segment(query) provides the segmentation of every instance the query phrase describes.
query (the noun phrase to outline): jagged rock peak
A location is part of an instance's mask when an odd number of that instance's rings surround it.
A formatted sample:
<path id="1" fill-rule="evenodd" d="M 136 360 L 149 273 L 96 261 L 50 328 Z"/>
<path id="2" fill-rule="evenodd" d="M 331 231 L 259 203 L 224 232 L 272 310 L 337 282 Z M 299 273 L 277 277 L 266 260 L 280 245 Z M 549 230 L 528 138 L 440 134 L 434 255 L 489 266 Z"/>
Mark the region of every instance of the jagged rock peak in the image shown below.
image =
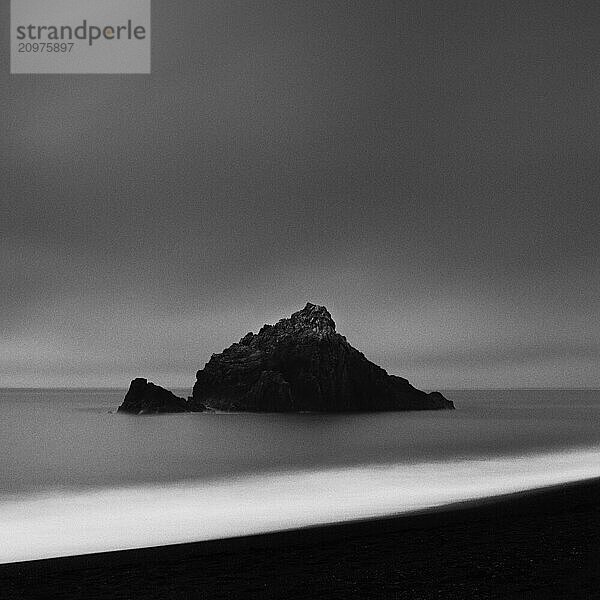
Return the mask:
<path id="1" fill-rule="evenodd" d="M 335 333 L 335 323 L 326 307 L 313 304 L 308 302 L 303 309 L 292 314 L 289 319 L 282 319 L 280 323 L 289 321 L 294 328 L 310 329 L 316 333 Z"/>
<path id="2" fill-rule="evenodd" d="M 336 334 L 335 323 L 326 307 L 313 304 L 308 302 L 304 308 L 294 313 L 289 317 L 281 319 L 274 325 L 268 324 L 263 325 L 257 334 L 251 332 L 245 335 L 240 341 L 223 352 L 228 352 L 235 349 L 239 346 L 245 346 L 254 347 L 272 343 L 275 340 L 287 339 L 291 337 L 300 338 L 310 337 L 323 338 Z"/>

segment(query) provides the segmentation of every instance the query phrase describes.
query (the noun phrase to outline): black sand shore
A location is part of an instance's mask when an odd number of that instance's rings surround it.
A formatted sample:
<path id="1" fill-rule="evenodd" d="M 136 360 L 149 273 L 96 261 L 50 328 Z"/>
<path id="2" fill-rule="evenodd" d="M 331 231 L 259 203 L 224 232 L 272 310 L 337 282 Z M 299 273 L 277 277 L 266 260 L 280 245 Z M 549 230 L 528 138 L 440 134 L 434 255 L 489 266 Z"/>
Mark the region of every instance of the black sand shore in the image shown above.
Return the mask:
<path id="1" fill-rule="evenodd" d="M 391 598 L 400 599 L 459 598 L 600 598 L 600 480 L 593 480 L 420 514 L 219 541 L 116 552 L 5 565 L 0 565 L 0 599 L 101 599 L 286 598 Z"/>

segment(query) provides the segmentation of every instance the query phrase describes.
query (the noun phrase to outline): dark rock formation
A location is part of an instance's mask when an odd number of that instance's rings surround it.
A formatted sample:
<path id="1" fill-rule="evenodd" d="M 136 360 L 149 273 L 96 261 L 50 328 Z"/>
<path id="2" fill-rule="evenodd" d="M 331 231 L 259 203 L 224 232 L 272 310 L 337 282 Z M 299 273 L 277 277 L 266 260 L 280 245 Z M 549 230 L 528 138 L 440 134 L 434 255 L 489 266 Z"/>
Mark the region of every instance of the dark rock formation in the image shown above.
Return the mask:
<path id="1" fill-rule="evenodd" d="M 150 382 L 143 378 L 135 378 L 131 383 L 128 391 L 121 406 L 117 410 L 121 412 L 139 415 L 147 414 L 182 412 L 186 412 L 188 409 L 186 400 L 176 396 L 171 392 Z M 197 410 L 200 410 L 199 405 Z"/>
<path id="2" fill-rule="evenodd" d="M 308 303 L 306 307 L 274 325 L 264 325 L 258 334 L 249 333 L 220 354 L 213 355 L 204 368 L 198 372 L 193 394 L 188 404 L 189 410 L 202 410 L 206 407 L 226 411 L 289 412 L 306 411 L 340 412 L 349 411 L 388 411 L 454 408 L 453 404 L 438 392 L 428 394 L 412 387 L 406 379 L 390 375 L 383 369 L 366 359 L 364 355 L 349 344 L 344 337 L 336 332 L 334 322 L 326 308 Z"/>

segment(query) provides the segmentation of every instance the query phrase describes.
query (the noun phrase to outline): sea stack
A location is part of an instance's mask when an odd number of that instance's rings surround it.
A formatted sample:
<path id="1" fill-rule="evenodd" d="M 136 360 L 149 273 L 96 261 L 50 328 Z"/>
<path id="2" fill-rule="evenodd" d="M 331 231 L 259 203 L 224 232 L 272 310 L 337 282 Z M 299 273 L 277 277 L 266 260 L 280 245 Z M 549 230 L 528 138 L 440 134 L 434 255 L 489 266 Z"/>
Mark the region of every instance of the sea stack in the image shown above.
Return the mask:
<path id="1" fill-rule="evenodd" d="M 176 396 L 171 392 L 150 382 L 143 378 L 136 378 L 131 383 L 128 391 L 121 406 L 118 408 L 118 412 L 133 414 L 137 415 L 148 414 L 186 412 L 188 409 L 186 400 Z"/>
<path id="2" fill-rule="evenodd" d="M 264 325 L 257 334 L 250 333 L 219 354 L 214 354 L 204 368 L 198 371 L 192 397 L 188 403 L 188 410 L 197 411 L 207 408 L 225 411 L 283 412 L 337 412 L 418 410 L 455 408 L 440 392 L 426 393 L 413 387 L 406 379 L 392 375 L 373 363 L 348 343 L 345 337 L 336 332 L 336 326 L 326 307 L 308 303 L 303 309 L 273 325 Z"/>

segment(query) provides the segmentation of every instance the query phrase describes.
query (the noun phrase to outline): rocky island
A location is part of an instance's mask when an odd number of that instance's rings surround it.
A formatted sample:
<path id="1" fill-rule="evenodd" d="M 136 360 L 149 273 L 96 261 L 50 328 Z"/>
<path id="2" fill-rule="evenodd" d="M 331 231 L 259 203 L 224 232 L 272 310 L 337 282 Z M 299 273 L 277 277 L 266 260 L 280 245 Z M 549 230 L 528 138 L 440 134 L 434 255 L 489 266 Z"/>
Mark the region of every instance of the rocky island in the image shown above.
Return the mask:
<path id="1" fill-rule="evenodd" d="M 176 396 L 171 392 L 150 382 L 143 378 L 136 378 L 131 382 L 130 387 L 118 411 L 133 414 L 148 414 L 163 413 L 184 412 L 188 411 L 187 400 Z"/>
<path id="2" fill-rule="evenodd" d="M 264 325 L 257 334 L 250 333 L 219 354 L 214 354 L 202 370 L 198 370 L 192 396 L 186 401 L 143 379 L 135 379 L 119 411 L 132 413 L 198 411 L 209 409 L 224 411 L 267 412 L 350 412 L 454 409 L 453 403 L 438 392 L 428 393 L 416 389 L 406 379 L 389 374 L 382 368 L 371 362 L 336 331 L 335 323 L 326 307 L 309 303 L 302 309 L 273 325 Z"/>

